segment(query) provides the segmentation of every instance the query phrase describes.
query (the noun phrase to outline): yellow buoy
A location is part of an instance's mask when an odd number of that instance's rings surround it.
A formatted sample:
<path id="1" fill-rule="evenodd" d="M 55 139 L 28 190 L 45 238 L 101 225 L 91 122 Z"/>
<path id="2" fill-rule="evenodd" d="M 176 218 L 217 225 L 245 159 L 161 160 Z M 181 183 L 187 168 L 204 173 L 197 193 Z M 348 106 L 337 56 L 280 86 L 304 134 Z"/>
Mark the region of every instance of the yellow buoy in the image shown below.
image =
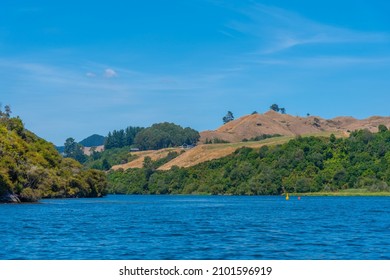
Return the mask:
<path id="1" fill-rule="evenodd" d="M 286 200 L 289 200 L 289 195 L 290 194 L 286 193 Z"/>

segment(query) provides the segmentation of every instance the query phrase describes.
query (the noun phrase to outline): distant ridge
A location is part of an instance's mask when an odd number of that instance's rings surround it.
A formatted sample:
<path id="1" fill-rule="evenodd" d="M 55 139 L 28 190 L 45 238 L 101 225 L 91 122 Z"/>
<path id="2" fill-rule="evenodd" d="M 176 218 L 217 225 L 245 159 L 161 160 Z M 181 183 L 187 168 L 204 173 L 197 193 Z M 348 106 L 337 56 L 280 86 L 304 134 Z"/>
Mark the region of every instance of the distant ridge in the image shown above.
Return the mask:
<path id="1" fill-rule="evenodd" d="M 104 150 L 104 147 L 105 137 L 97 134 L 94 134 L 77 143 L 79 143 L 84 147 L 83 150 L 84 154 L 89 155 L 87 156 L 91 155 L 92 151 L 90 150 L 96 150 L 94 151 L 100 152 Z M 55 146 L 56 150 L 62 155 L 65 151 L 65 146 Z"/>
<path id="2" fill-rule="evenodd" d="M 85 147 L 93 147 L 100 146 L 104 145 L 105 137 L 97 134 L 94 134 L 86 138 L 79 142 L 79 144 L 83 145 Z"/>
<path id="3" fill-rule="evenodd" d="M 257 114 L 247 115 L 227 123 L 215 130 L 208 130 L 200 133 L 201 137 L 200 142 L 204 143 L 211 140 L 216 139 L 227 141 L 233 143 L 238 142 L 258 136 L 266 134 L 270 135 L 277 134 L 285 136 L 293 136 L 323 132 L 342 132 L 347 135 L 352 131 L 359 129 L 367 129 L 373 132 L 377 132 L 380 124 L 390 127 L 390 117 L 386 117 L 374 116 L 366 119 L 360 120 L 350 117 L 339 117 L 328 120 L 317 116 L 297 117 L 291 115 L 278 113 L 274 111 L 269 111 L 263 114 Z"/>

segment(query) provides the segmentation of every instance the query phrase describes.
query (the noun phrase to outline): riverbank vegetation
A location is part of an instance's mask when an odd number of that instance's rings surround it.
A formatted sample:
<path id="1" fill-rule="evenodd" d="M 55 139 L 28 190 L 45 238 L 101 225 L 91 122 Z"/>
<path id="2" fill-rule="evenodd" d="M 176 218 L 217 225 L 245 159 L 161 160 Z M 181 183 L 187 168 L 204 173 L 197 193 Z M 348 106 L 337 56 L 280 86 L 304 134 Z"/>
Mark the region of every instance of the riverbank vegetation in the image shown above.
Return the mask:
<path id="1" fill-rule="evenodd" d="M 10 115 L 10 109 L 7 109 L 5 113 L 0 110 L 0 201 L 5 202 L 9 200 L 16 202 L 20 201 L 29 202 L 37 201 L 41 198 L 62 197 L 100 197 L 107 193 L 107 182 L 105 174 L 101 171 L 86 169 L 78 162 L 69 158 L 63 158 L 58 152 L 52 144 L 38 137 L 31 132 L 25 129 L 21 119 L 17 117 L 13 119 Z"/>
<path id="2" fill-rule="evenodd" d="M 379 126 L 379 133 L 372 133 L 367 130 L 353 131 L 348 138 L 324 137 L 298 137 L 282 145 L 264 146 L 259 149 L 241 148 L 229 156 L 203 163 L 187 168 L 174 167 L 168 171 L 159 171 L 150 164 L 141 169 L 133 169 L 113 171 L 108 173 L 109 188 L 110 192 L 117 193 L 146 194 L 219 194 L 242 195 L 277 195 L 285 193 L 331 193 L 354 189 L 360 189 L 367 193 L 384 193 L 390 191 L 390 133 L 385 126 Z"/>

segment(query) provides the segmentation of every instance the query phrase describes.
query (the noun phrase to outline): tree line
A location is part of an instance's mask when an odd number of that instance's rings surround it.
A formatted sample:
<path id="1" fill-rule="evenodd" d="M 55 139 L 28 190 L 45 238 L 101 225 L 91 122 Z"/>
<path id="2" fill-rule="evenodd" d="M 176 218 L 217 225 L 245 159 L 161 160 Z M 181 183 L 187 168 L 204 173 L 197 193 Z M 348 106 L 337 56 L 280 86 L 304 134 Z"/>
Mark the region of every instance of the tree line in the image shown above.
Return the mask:
<path id="1" fill-rule="evenodd" d="M 132 146 L 134 143 L 135 138 L 139 132 L 140 132 L 145 129 L 142 127 L 136 127 L 130 126 L 125 129 L 115 130 L 111 132 L 109 132 L 106 138 L 104 143 L 104 147 L 105 149 L 120 148 L 127 146 Z"/>

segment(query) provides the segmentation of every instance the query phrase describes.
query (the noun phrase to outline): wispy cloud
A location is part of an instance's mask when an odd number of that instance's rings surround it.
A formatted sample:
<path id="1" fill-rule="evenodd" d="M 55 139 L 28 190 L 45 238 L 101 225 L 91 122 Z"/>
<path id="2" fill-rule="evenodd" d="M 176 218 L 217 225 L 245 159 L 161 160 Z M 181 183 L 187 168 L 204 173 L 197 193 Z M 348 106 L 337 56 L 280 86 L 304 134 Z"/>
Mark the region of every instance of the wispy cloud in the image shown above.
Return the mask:
<path id="1" fill-rule="evenodd" d="M 92 72 L 87 72 L 85 75 L 90 78 L 92 78 L 96 77 L 96 74 Z"/>
<path id="2" fill-rule="evenodd" d="M 6 76 L 9 81 L 20 80 L 18 84 L 13 84 L 13 88 L 28 87 L 32 87 L 43 88 L 47 91 L 50 87 L 55 93 L 57 88 L 62 92 L 66 91 L 70 94 L 78 94 L 81 92 L 85 95 L 91 94 L 95 96 L 100 93 L 107 98 L 107 92 L 128 97 L 138 95 L 144 95 L 149 93 L 158 91 L 185 92 L 209 88 L 222 83 L 230 77 L 236 74 L 239 68 L 227 69 L 199 70 L 189 74 L 173 73 L 156 73 L 142 72 L 120 67 L 110 68 L 104 65 L 96 63 L 89 63 L 88 65 L 58 66 L 43 63 L 22 61 L 15 59 L 0 59 L 0 75 Z M 79 71 L 80 67 L 87 70 Z"/>
<path id="3" fill-rule="evenodd" d="M 65 138 L 64 127 L 70 127 L 80 135 L 88 135 L 88 129 L 93 130 L 87 123 L 100 122 L 99 129 L 108 131 L 123 122 L 125 126 L 131 122 L 146 125 L 163 120 L 181 122 L 186 118 L 178 117 L 181 113 L 185 114 L 189 110 L 194 110 L 209 99 L 227 92 L 219 88 L 240 70 L 219 68 L 213 69 L 199 69 L 190 73 L 183 73 L 175 71 L 160 73 L 145 72 L 115 65 L 108 65 L 91 62 L 74 65 L 59 65 L 55 63 L 45 63 L 36 59 L 0 58 L 0 85 L 2 89 L 1 102 L 15 106 L 16 115 L 20 112 L 28 127 L 41 135 L 59 143 Z M 120 74 L 114 78 L 107 78 L 104 74 L 110 69 Z M 193 108 L 188 108 L 190 101 Z M 55 128 L 50 131 L 51 124 Z M 62 124 L 57 126 L 49 123 Z M 81 119 L 90 121 L 80 122 Z M 110 118 L 104 117 L 110 114 Z"/>
<path id="4" fill-rule="evenodd" d="M 259 39 L 260 48 L 259 52 L 262 54 L 271 54 L 283 51 L 298 46 L 312 44 L 330 44 L 353 43 L 373 43 L 388 42 L 390 38 L 389 34 L 377 32 L 364 32 L 325 24 L 313 21 L 295 13 L 280 8 L 268 6 L 261 4 L 254 4 L 251 8 L 240 12 L 247 17 L 248 22 L 232 22 L 226 26 L 232 30 L 256 37 Z"/>
<path id="5" fill-rule="evenodd" d="M 117 72 L 110 68 L 106 68 L 108 69 L 105 69 L 104 73 L 104 77 L 109 78 L 113 78 L 117 76 L 118 76 Z"/>
<path id="6" fill-rule="evenodd" d="M 389 65 L 390 61 L 390 56 L 386 57 L 368 57 L 346 56 L 310 56 L 306 57 L 301 57 L 279 58 L 261 58 L 254 60 L 249 60 L 248 58 L 248 63 L 263 65 L 274 66 L 294 66 L 295 68 L 302 67 L 313 67 L 317 68 L 322 67 L 345 67 L 363 65 L 367 66 L 368 65 L 385 65 L 383 66 Z"/>

